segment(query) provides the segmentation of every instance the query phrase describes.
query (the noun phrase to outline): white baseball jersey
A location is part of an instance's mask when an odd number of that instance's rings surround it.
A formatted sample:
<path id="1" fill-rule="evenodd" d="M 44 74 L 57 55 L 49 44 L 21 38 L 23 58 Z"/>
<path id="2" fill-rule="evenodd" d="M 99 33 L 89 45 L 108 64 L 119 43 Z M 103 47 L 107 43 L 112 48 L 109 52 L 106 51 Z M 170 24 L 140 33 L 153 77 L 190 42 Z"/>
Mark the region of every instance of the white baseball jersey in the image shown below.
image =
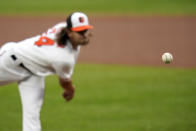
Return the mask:
<path id="1" fill-rule="evenodd" d="M 14 55 L 34 74 L 40 76 L 45 76 L 56 73 L 56 74 L 62 78 L 68 79 L 71 77 L 76 60 L 80 49 L 80 47 L 79 46 L 77 50 L 72 48 L 71 42 L 67 41 L 67 44 L 63 47 L 59 46 L 56 42 L 56 34 L 61 31 L 62 27 L 66 27 L 66 23 L 64 22 L 56 25 L 52 28 L 50 29 L 46 32 L 41 35 L 36 36 L 19 42 L 14 46 L 12 45 L 11 51 L 12 49 Z"/>

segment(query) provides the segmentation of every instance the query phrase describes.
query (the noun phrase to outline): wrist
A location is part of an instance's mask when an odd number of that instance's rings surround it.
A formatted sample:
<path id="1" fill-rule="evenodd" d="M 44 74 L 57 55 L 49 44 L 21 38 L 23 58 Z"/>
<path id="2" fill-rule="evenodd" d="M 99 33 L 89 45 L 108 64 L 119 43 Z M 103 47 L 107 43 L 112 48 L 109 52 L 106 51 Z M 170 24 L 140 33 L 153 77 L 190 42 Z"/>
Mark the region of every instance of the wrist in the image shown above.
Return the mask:
<path id="1" fill-rule="evenodd" d="M 72 80 L 70 79 L 65 79 L 59 78 L 59 82 L 62 88 L 65 89 L 70 89 L 68 88 L 72 87 Z"/>

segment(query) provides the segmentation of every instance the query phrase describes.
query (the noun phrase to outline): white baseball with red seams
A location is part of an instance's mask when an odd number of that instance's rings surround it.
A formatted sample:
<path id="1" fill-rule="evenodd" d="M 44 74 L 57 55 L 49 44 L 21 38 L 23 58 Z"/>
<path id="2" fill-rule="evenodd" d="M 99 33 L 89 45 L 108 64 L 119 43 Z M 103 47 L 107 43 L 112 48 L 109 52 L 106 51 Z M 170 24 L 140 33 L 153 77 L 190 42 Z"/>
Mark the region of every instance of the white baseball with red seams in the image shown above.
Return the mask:
<path id="1" fill-rule="evenodd" d="M 162 61 L 167 64 L 171 63 L 173 61 L 173 57 L 171 53 L 166 52 L 166 54 L 165 52 L 162 56 Z"/>

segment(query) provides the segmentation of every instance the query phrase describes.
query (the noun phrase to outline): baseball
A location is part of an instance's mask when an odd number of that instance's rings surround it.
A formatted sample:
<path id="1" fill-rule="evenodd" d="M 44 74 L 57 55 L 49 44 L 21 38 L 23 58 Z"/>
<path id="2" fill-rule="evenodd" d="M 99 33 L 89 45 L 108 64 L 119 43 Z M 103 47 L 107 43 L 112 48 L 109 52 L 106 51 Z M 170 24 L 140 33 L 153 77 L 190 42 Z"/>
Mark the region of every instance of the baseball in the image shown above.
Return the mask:
<path id="1" fill-rule="evenodd" d="M 173 57 L 171 53 L 164 53 L 162 56 L 162 61 L 167 64 L 171 63 L 173 61 Z"/>

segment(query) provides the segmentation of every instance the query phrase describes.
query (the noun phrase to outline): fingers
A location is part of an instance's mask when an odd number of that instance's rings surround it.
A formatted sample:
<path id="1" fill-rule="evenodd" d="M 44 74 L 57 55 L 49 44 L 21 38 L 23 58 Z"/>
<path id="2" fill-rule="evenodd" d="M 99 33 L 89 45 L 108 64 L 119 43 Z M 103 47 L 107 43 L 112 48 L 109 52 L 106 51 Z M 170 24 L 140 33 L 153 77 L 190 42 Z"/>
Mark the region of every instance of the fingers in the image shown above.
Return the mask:
<path id="1" fill-rule="evenodd" d="M 69 87 L 68 85 L 64 91 L 63 96 L 64 97 L 66 101 L 70 101 L 74 96 L 75 88 L 73 85 L 69 85 Z"/>
<path id="2" fill-rule="evenodd" d="M 68 91 L 66 91 L 63 93 L 63 97 L 67 100 L 65 101 L 70 101 L 74 96 L 74 92 L 70 91 L 72 92 Z"/>

